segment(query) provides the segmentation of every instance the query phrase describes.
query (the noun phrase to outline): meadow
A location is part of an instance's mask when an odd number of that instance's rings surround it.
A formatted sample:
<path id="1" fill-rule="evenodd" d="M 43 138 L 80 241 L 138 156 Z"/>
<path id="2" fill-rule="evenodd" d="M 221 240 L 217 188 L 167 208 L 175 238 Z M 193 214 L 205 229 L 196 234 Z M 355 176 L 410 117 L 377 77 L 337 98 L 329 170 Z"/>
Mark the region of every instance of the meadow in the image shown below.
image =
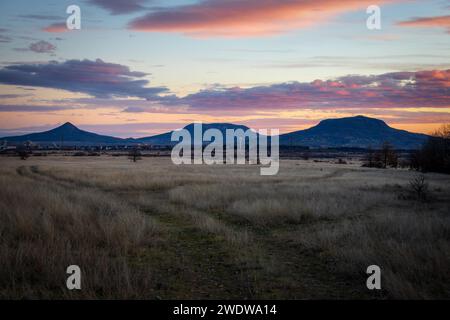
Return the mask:
<path id="1" fill-rule="evenodd" d="M 260 176 L 259 165 L 173 165 L 169 158 L 145 158 L 135 163 L 124 157 L 103 156 L 99 157 L 79 157 L 61 156 L 31 157 L 25 161 L 10 157 L 0 157 L 0 298 L 7 299 L 357 299 L 450 299 L 450 175 L 425 173 L 427 186 L 426 198 L 417 197 L 410 183 L 418 173 L 403 169 L 382 169 L 364 168 L 357 162 L 342 164 L 309 160 L 282 160 L 277 176 Z M 73 264 L 79 265 L 82 271 L 82 290 L 69 291 L 66 287 L 66 267 Z M 366 286 L 366 267 L 376 264 L 382 269 L 382 290 L 369 291 Z"/>

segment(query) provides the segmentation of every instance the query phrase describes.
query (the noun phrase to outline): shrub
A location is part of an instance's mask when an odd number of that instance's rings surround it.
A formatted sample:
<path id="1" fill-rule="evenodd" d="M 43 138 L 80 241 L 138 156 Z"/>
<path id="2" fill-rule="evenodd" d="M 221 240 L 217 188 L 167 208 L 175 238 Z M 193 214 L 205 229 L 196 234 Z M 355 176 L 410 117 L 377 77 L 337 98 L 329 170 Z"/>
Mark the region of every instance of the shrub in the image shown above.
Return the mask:
<path id="1" fill-rule="evenodd" d="M 424 175 L 416 175 L 410 182 L 410 188 L 416 199 L 421 201 L 425 201 L 429 198 L 428 194 L 429 186 Z"/>

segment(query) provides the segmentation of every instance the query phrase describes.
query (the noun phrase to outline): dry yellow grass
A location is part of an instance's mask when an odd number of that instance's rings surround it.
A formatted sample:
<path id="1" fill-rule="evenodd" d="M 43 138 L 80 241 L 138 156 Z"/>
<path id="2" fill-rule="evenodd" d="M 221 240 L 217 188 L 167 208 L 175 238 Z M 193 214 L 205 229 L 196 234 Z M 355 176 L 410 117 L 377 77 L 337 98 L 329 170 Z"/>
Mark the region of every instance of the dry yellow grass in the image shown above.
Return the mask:
<path id="1" fill-rule="evenodd" d="M 126 257 L 133 254 L 143 246 L 157 246 L 157 227 L 150 217 L 143 215 L 132 207 L 112 196 L 99 191 L 86 188 L 65 188 L 45 179 L 32 178 L 31 169 L 21 166 L 16 173 L 3 169 L 0 178 L 0 232 L 1 236 L 0 249 L 0 296 L 9 298 L 74 297 L 74 293 L 62 288 L 65 283 L 65 269 L 72 264 L 83 265 L 88 276 L 83 284 L 83 297 L 93 298 L 99 295 L 112 298 L 118 294 L 124 297 L 136 297 L 137 292 L 133 286 L 141 282 L 149 281 L 152 275 L 141 272 L 131 272 Z"/>
<path id="2" fill-rule="evenodd" d="M 137 163 L 131 163 L 124 157 L 75 158 L 50 156 L 43 158 L 32 157 L 26 161 L 0 157 L 0 296 L 8 298 L 34 297 L 67 298 L 357 298 L 450 298 L 450 176 L 427 174 L 431 195 L 430 202 L 420 202 L 409 197 L 409 182 L 415 173 L 404 170 L 384 170 L 361 168 L 359 164 L 343 165 L 296 160 L 282 161 L 278 176 L 259 176 L 259 166 L 173 166 L 169 158 L 145 158 Z M 65 266 L 76 263 L 86 270 L 83 291 L 74 293 L 65 289 Z M 382 268 L 382 292 L 372 292 L 365 287 L 365 269 L 374 263 Z"/>

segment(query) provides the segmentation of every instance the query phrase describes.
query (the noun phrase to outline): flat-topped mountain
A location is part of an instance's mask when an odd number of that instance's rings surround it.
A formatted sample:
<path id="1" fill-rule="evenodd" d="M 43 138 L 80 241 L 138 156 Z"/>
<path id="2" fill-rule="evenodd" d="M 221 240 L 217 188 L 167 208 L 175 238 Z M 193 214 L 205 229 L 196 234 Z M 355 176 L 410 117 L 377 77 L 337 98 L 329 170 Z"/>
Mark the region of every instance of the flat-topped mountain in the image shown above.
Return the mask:
<path id="1" fill-rule="evenodd" d="M 308 129 L 280 135 L 280 145 L 299 145 L 313 147 L 352 147 L 365 148 L 370 147 L 377 148 L 385 142 L 389 142 L 397 148 L 404 149 L 417 149 L 423 144 L 428 137 L 427 135 L 414 133 L 389 127 L 384 121 L 378 119 L 360 116 L 344 118 L 323 120 L 317 125 Z"/>
<path id="2" fill-rule="evenodd" d="M 223 136 L 225 137 L 227 129 L 232 129 L 234 130 L 241 129 L 245 131 L 249 129 L 249 128 L 243 125 L 239 125 L 228 123 L 212 123 L 208 124 L 204 123 L 202 126 L 202 135 L 206 130 L 213 129 L 217 129 L 222 132 Z M 178 143 L 176 142 L 171 142 L 171 136 L 173 131 L 168 132 L 159 135 L 135 139 L 139 141 L 139 142 L 152 144 L 156 144 L 169 145 Z M 187 125 L 183 128 L 189 131 L 191 135 L 192 139 L 194 139 L 194 123 L 190 123 L 192 124 Z"/>

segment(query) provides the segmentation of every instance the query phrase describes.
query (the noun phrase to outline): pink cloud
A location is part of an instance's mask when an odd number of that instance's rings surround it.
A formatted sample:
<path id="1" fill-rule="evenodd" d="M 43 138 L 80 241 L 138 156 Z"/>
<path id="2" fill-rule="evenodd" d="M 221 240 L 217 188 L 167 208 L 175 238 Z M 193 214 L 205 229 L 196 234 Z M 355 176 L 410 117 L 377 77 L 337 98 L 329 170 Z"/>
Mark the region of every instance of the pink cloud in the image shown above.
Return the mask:
<path id="1" fill-rule="evenodd" d="M 190 110 L 214 111 L 221 112 L 233 110 L 238 111 L 263 111 L 313 109 L 318 110 L 345 109 L 396 108 L 421 108 L 425 107 L 446 108 L 450 107 L 450 69 L 448 70 L 436 70 L 413 72 L 396 72 L 370 76 L 352 75 L 326 81 L 322 80 L 317 80 L 310 82 L 293 82 L 247 88 L 235 88 L 207 89 L 181 98 L 173 96 L 160 99 L 162 104 L 169 105 L 178 105 L 189 106 Z"/>
<path id="2" fill-rule="evenodd" d="M 403 21 L 398 23 L 398 25 L 408 27 L 437 27 L 446 28 L 448 34 L 449 33 L 450 35 L 450 15 L 446 15 L 448 16 L 425 17 L 421 18 L 417 18 L 407 21 Z"/>
<path id="3" fill-rule="evenodd" d="M 324 22 L 336 15 L 350 11 L 366 9 L 372 2 L 357 0 L 316 0 L 312 1 L 296 0 L 283 1 L 277 0 L 204 0 L 199 3 L 154 11 L 130 22 L 129 28 L 133 30 L 152 32 L 169 32 L 180 33 L 196 37 L 208 37 L 212 36 L 233 37 L 263 36 L 276 34 L 313 25 Z M 378 4 L 395 2 L 400 0 L 388 1 L 380 0 Z"/>
<path id="4" fill-rule="evenodd" d="M 47 27 L 43 28 L 43 31 L 52 33 L 56 33 L 67 32 L 68 30 L 66 24 L 67 23 L 54 23 Z"/>
<path id="5" fill-rule="evenodd" d="M 29 50 L 30 50 L 37 53 L 51 53 L 55 51 L 56 50 L 56 46 L 46 41 L 39 41 L 35 43 L 33 43 L 29 46 Z"/>

